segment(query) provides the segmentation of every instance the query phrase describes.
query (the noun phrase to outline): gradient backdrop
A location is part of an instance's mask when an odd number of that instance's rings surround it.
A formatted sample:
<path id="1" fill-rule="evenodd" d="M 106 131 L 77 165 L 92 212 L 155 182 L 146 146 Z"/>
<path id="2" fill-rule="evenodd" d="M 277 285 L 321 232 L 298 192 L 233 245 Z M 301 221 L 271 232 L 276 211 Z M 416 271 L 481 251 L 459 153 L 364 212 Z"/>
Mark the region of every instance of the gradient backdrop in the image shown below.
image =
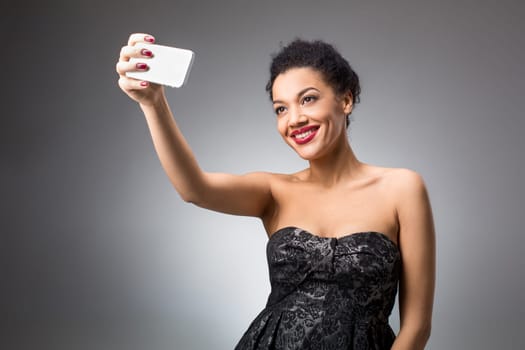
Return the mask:
<path id="1" fill-rule="evenodd" d="M 274 117 L 264 89 L 271 54 L 294 37 L 320 38 L 336 44 L 362 78 L 362 101 L 355 111 L 348 137 L 360 161 L 384 166 L 413 168 L 424 176 L 430 193 L 435 219 L 438 247 L 437 283 L 433 329 L 428 349 L 524 349 L 524 187 L 524 62 L 525 6 L 522 1 L 219 1 L 3 1 L 0 7 L 0 27 L 2 35 L 1 72 L 0 272 L 0 348 L 10 350 L 231 349 L 264 305 L 270 289 L 265 254 L 266 235 L 258 219 L 220 215 L 182 202 L 168 181 L 155 154 L 147 127 L 138 107 L 118 89 L 115 67 L 119 51 L 131 32 L 142 31 L 154 34 L 158 43 L 193 49 L 197 56 L 187 87 L 166 91 L 176 117 L 204 170 L 240 173 L 258 170 L 292 172 L 307 166 L 282 141 L 276 132 Z M 399 327 L 397 308 L 390 319 L 394 329 Z"/>

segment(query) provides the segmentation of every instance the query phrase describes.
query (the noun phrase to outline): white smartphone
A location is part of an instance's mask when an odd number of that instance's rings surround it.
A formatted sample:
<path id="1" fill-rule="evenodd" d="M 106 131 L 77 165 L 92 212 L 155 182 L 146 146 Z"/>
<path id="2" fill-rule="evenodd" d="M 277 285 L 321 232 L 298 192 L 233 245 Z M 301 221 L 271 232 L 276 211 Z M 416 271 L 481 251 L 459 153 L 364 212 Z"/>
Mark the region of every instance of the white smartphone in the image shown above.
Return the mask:
<path id="1" fill-rule="evenodd" d="M 188 77 L 194 58 L 194 53 L 190 50 L 160 45 L 143 43 L 137 43 L 135 47 L 149 49 L 153 54 L 152 58 L 131 58 L 129 62 L 142 62 L 148 64 L 149 68 L 147 71 L 126 72 L 126 76 L 137 79 L 178 88 L 184 85 L 187 81 Z"/>

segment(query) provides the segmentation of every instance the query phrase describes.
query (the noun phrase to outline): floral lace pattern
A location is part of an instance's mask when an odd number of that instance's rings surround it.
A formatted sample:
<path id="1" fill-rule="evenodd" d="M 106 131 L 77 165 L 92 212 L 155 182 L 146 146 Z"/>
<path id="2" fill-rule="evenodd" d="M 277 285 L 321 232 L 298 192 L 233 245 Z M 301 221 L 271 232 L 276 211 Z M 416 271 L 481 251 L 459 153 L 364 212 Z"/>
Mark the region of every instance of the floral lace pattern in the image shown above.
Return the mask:
<path id="1" fill-rule="evenodd" d="M 395 336 L 387 321 L 395 301 L 401 265 L 400 253 L 395 243 L 382 233 L 370 231 L 353 233 L 339 238 L 319 237 L 297 227 L 285 227 L 272 234 L 267 244 L 267 255 L 271 286 L 271 291 L 266 306 L 254 319 L 236 346 L 234 350 L 363 350 L 372 349 L 377 350 L 390 349 Z"/>

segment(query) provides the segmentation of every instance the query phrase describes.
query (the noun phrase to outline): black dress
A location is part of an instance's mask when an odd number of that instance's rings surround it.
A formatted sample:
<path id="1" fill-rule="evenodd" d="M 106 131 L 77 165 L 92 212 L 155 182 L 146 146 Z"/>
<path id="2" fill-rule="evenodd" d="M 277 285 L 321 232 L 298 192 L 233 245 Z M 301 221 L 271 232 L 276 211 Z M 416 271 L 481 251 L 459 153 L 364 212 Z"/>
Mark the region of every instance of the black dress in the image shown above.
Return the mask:
<path id="1" fill-rule="evenodd" d="M 395 301 L 401 265 L 400 253 L 396 244 L 385 235 L 378 232 L 357 232 L 338 238 L 319 237 L 297 227 L 285 227 L 272 234 L 267 244 L 267 254 L 271 286 L 271 291 L 266 306 L 252 322 L 236 346 L 234 350 L 307 350 L 363 350 L 367 349 L 382 350 L 391 348 L 395 335 L 387 322 Z"/>

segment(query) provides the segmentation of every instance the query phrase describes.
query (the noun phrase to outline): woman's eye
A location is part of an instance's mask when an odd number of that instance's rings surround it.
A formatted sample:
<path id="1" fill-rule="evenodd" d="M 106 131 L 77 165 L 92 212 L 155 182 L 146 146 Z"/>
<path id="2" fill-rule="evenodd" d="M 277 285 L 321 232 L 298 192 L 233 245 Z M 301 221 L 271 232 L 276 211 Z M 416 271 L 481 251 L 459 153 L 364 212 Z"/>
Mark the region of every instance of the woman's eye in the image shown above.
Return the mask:
<path id="1" fill-rule="evenodd" d="M 317 98 L 314 96 L 305 96 L 303 99 L 303 104 L 306 103 L 308 103 L 313 101 Z"/>
<path id="2" fill-rule="evenodd" d="M 275 113 L 278 115 L 282 113 L 283 111 L 284 113 L 285 108 L 282 106 L 280 106 L 275 109 Z"/>

